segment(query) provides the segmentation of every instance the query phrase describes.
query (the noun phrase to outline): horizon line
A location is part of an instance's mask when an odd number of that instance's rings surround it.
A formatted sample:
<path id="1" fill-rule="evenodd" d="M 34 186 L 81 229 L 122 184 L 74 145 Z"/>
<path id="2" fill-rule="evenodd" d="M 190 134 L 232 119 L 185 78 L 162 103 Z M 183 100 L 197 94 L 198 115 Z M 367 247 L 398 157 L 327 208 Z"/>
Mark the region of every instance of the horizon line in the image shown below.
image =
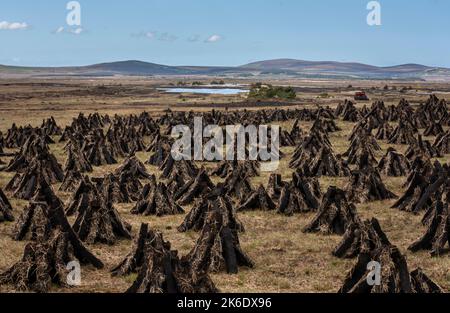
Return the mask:
<path id="1" fill-rule="evenodd" d="M 409 62 L 391 65 L 375 65 L 371 63 L 367 63 L 358 61 L 346 61 L 324 60 L 311 60 L 292 58 L 272 58 L 270 59 L 263 59 L 242 64 L 238 65 L 185 65 L 179 65 L 160 63 L 155 62 L 136 59 L 126 59 L 110 61 L 102 61 L 94 63 L 90 63 L 82 65 L 38 65 L 40 66 L 32 65 L 20 65 L 16 64 L 0 63 L 0 66 L 14 67 L 33 68 L 68 68 L 87 67 L 102 64 L 120 63 L 129 62 L 139 62 L 172 67 L 205 67 L 228 68 L 238 68 L 250 64 L 254 63 L 271 61 L 284 60 L 300 61 L 311 62 L 329 62 L 345 64 L 361 64 L 381 68 L 385 68 L 408 65 L 416 65 L 428 67 L 433 68 L 440 68 L 447 69 L 448 67 L 440 65 L 428 65 L 419 63 Z"/>

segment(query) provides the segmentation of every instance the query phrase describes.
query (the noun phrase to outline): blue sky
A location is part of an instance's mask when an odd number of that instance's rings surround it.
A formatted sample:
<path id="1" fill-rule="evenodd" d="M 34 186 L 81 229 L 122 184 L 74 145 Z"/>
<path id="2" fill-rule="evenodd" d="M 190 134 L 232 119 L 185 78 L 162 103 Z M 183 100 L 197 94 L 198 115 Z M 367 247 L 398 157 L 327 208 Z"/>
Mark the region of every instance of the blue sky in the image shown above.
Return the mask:
<path id="1" fill-rule="evenodd" d="M 127 0 L 79 0 L 81 7 L 81 27 L 66 26 L 66 5 L 69 0 L 1 0 L 0 5 L 0 64 L 45 66 L 84 65 L 102 62 L 134 59 L 170 65 L 222 65 L 231 66 L 245 64 L 253 61 L 276 58 L 294 58 L 308 60 L 354 61 L 383 66 L 411 63 L 450 67 L 450 0 L 381 0 L 382 26 L 368 26 L 366 22 L 368 0 Z"/>

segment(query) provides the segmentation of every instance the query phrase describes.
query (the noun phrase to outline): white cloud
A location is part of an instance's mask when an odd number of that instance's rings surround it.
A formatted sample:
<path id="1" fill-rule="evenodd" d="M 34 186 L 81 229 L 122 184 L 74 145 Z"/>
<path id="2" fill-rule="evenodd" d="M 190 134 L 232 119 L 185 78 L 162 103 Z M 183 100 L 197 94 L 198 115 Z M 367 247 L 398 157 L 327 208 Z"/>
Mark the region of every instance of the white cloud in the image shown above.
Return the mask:
<path id="1" fill-rule="evenodd" d="M 70 30 L 70 33 L 77 35 L 81 34 L 84 30 L 82 29 L 84 28 L 75 28 L 77 29 Z"/>
<path id="2" fill-rule="evenodd" d="M 159 34 L 158 39 L 159 41 L 172 42 L 176 41 L 178 38 L 177 36 L 166 32 Z"/>
<path id="3" fill-rule="evenodd" d="M 177 40 L 178 36 L 171 34 L 167 32 L 149 31 L 140 31 L 139 33 L 135 33 L 131 34 L 132 37 L 141 38 L 154 39 L 159 41 L 168 42 L 173 42 Z"/>
<path id="4" fill-rule="evenodd" d="M 188 40 L 190 42 L 197 42 L 201 39 L 200 36 L 201 35 L 193 35 L 189 37 Z"/>
<path id="5" fill-rule="evenodd" d="M 215 34 L 211 36 L 204 42 L 213 43 L 217 42 L 221 40 L 222 40 L 222 36 Z"/>
<path id="6" fill-rule="evenodd" d="M 2 21 L 1 23 L 0 21 L 0 30 L 24 30 L 29 28 L 29 26 L 27 23 L 23 22 L 13 22 L 11 23 L 6 21 Z"/>
<path id="7" fill-rule="evenodd" d="M 68 34 L 79 35 L 82 33 L 86 32 L 85 29 L 81 28 L 82 27 L 74 28 L 66 28 L 62 26 L 61 26 L 55 30 L 51 33 L 56 34 Z"/>

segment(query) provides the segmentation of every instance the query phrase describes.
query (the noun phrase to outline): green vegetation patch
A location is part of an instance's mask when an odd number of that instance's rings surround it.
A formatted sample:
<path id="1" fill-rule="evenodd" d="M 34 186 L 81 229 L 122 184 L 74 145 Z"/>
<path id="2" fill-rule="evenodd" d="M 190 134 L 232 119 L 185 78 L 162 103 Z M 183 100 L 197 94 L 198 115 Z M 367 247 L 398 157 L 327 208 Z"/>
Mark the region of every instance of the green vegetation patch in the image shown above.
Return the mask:
<path id="1" fill-rule="evenodd" d="M 249 98 L 264 99 L 296 99 L 296 94 L 295 90 L 291 87 L 272 86 L 268 84 L 257 83 L 252 85 L 248 96 Z"/>

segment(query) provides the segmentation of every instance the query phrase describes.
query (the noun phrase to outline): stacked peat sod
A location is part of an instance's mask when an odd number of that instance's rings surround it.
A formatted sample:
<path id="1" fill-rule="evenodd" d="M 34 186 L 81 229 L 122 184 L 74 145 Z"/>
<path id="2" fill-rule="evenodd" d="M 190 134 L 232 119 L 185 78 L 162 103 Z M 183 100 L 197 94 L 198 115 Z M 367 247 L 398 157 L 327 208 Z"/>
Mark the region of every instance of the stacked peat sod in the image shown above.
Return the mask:
<path id="1" fill-rule="evenodd" d="M 448 167 L 447 168 L 443 168 L 437 173 L 435 173 L 436 177 L 423 194 L 417 205 L 418 210 L 423 206 L 428 206 L 422 221 L 427 228 L 427 229 L 423 236 L 413 243 L 409 248 L 413 253 L 422 250 L 429 250 L 432 256 L 439 256 L 449 251 L 450 245 L 450 171 Z"/>
<path id="2" fill-rule="evenodd" d="M 32 168 L 32 174 L 25 179 L 21 190 L 27 190 L 28 199 L 33 199 L 20 217 L 14 232 L 15 236 L 22 239 L 29 236 L 32 241 L 25 251 L 23 260 L 0 277 L 0 283 L 11 283 L 21 290 L 47 291 L 51 282 L 64 285 L 66 263 L 77 258 L 84 263 L 92 263 L 98 267 L 102 264 L 84 248 L 81 242 L 113 244 L 121 239 L 131 239 L 130 226 L 120 218 L 113 202 L 136 203 L 132 213 L 158 216 L 182 213 L 181 205 L 194 204 L 178 231 L 202 231 L 196 245 L 188 255 L 180 258 L 159 233 L 143 225 L 133 251 L 112 271 L 114 275 L 139 274 L 128 292 L 214 292 L 218 290 L 207 273 L 225 271 L 236 274 L 240 266 L 253 267 L 253 261 L 242 251 L 238 236 L 244 229 L 235 211 L 255 210 L 274 211 L 289 215 L 299 212 L 316 212 L 316 216 L 303 231 L 332 233 L 345 235 L 333 254 L 344 259 L 358 256 L 358 264 L 350 274 L 341 291 L 437 292 L 441 290 L 420 269 L 409 273 L 399 251 L 389 243 L 377 220 L 361 222 L 352 203 L 383 200 L 394 196 L 383 184 L 379 173 L 388 176 L 408 176 L 409 188 L 398 206 L 413 207 L 412 212 L 426 210 L 424 222 L 428 229 L 425 235 L 411 246 L 411 250 L 430 250 L 433 255 L 443 255 L 448 239 L 448 185 L 442 177 L 447 167 L 431 163 L 429 159 L 448 153 L 448 134 L 439 126 L 450 122 L 445 103 L 432 96 L 426 104 L 415 110 L 403 99 L 398 106 L 387 106 L 378 101 L 369 108 L 358 109 L 349 100 L 332 112 L 329 108 L 221 112 L 200 113 L 207 123 L 222 125 L 232 124 L 259 125 L 296 120 L 291 131 L 280 129 L 281 146 L 297 146 L 290 166 L 295 169 L 291 182 L 283 182 L 280 175 L 272 174 L 268 187 L 253 188 L 249 178 L 260 175 L 260 162 L 236 161 L 222 162 L 210 173 L 190 161 L 175 161 L 170 154 L 173 140 L 168 137 L 171 127 L 180 124 L 191 125 L 195 114 L 191 112 L 166 112 L 155 121 L 147 114 L 109 117 L 96 114 L 85 117 L 81 114 L 62 132 L 53 118 L 44 121 L 41 128 L 12 126 L 4 139 L 0 134 L 0 148 L 22 148 L 9 166 L 21 176 Z M 334 153 L 327 134 L 340 130 L 334 120 L 336 116 L 358 123 L 351 135 L 351 144 L 347 152 L 348 162 Z M 389 283 L 380 287 L 368 287 L 360 283 L 367 265 L 362 263 L 368 255 L 388 269 L 383 274 Z M 54 166 L 47 146 L 57 134 L 66 143 L 67 159 L 63 173 L 60 166 Z M 67 210 L 68 215 L 77 214 L 73 229 L 68 223 L 59 200 L 48 185 L 62 181 L 61 191 L 74 191 Z M 346 192 L 332 186 L 323 196 L 317 179 L 321 176 L 341 177 L 352 176 Z M 376 161 L 375 152 L 380 150 L 376 139 L 410 145 L 406 157 L 390 149 L 380 162 Z M 121 167 L 103 178 L 93 179 L 83 175 L 97 165 L 113 164 L 122 158 L 127 158 Z M 151 153 L 148 164 L 160 167 L 163 182 L 157 183 L 157 176 L 150 175 L 133 153 L 146 150 Z M 9 203 L 0 190 L 0 215 L 11 211 Z M 309 134 L 305 136 L 299 126 L 300 121 L 314 122 Z M 425 136 L 437 136 L 434 144 L 415 135 L 423 128 Z M 42 277 L 29 276 L 26 280 L 24 273 L 40 268 Z M 225 183 L 212 184 L 209 173 L 222 178 Z M 352 173 L 347 163 L 355 165 L 358 169 Z M 144 136 L 150 139 L 150 145 L 145 149 Z M 393 121 L 400 123 L 394 131 L 390 125 Z M 22 192 L 7 190 L 20 197 Z M 377 134 L 372 136 L 373 129 L 378 129 Z"/>
<path id="3" fill-rule="evenodd" d="M 196 201 L 194 206 L 178 229 L 181 233 L 191 230 L 198 231 L 202 230 L 201 238 L 211 225 L 212 221 L 207 217 L 211 214 L 218 216 L 214 222 L 218 224 L 218 230 L 213 242 L 209 242 L 211 247 L 196 247 L 200 249 L 210 248 L 212 252 L 210 256 L 211 260 L 209 269 L 213 272 L 218 272 L 225 271 L 230 274 L 234 274 L 238 272 L 238 267 L 247 267 L 252 268 L 254 265 L 253 261 L 247 256 L 240 246 L 239 237 L 239 232 L 244 232 L 244 227 L 237 217 L 236 210 L 230 197 L 226 195 L 226 190 L 223 186 L 219 186 L 208 195 Z"/>
<path id="4" fill-rule="evenodd" d="M 147 165 L 161 166 L 166 159 L 170 155 L 173 144 L 169 138 L 161 136 L 161 134 L 159 133 L 155 135 L 155 136 L 148 147 L 147 147 L 146 151 L 151 153 L 150 157 L 146 162 Z"/>
<path id="5" fill-rule="evenodd" d="M 385 200 L 397 198 L 397 196 L 393 193 L 387 189 L 383 182 L 380 174 L 376 168 L 367 167 L 360 170 L 353 171 L 350 181 L 346 188 L 348 197 L 349 200 L 355 203 L 365 203 Z"/>
<path id="6" fill-rule="evenodd" d="M 276 209 L 276 205 L 264 186 L 261 185 L 245 199 L 241 199 L 239 208 L 237 210 L 238 212 L 243 211 L 251 211 L 258 210 L 267 211 L 271 211 Z"/>
<path id="7" fill-rule="evenodd" d="M 144 164 L 133 155 L 124 160 L 124 163 L 113 172 L 100 179 L 95 179 L 97 185 L 101 185 L 103 189 L 105 189 L 108 196 L 108 201 L 115 203 L 132 203 L 138 201 L 140 198 L 143 187 L 141 180 L 148 180 L 152 177 L 147 171 Z"/>
<path id="8" fill-rule="evenodd" d="M 358 241 L 357 237 L 360 236 L 362 242 L 359 245 L 358 251 L 349 251 L 351 256 L 358 253 L 357 260 L 355 264 L 346 277 L 342 286 L 339 291 L 341 293 L 442 293 L 443 289 L 429 278 L 420 268 L 410 272 L 404 255 L 402 255 L 399 249 L 391 244 L 379 226 L 377 220 L 373 220 L 364 226 L 370 226 L 371 233 L 363 234 L 368 230 L 363 228 L 363 232 L 353 239 Z M 380 281 L 369 284 L 369 279 L 374 277 L 371 274 L 372 268 L 371 264 L 380 264 Z M 342 249 L 342 245 L 347 246 L 355 241 L 350 237 L 346 237 L 338 249 L 346 250 Z"/>
<path id="9" fill-rule="evenodd" d="M 301 171 L 305 175 L 309 177 L 318 177 L 322 176 L 339 177 L 350 176 L 350 170 L 346 162 L 342 159 L 340 155 L 335 156 L 332 149 L 331 144 L 328 138 L 328 131 L 318 119 L 315 123 L 308 136 L 303 138 L 300 145 L 298 145 L 290 162 L 290 167 Z"/>
<path id="10" fill-rule="evenodd" d="M 76 188 L 78 184 L 82 179 L 83 175 L 82 173 L 91 172 L 94 170 L 75 140 L 74 140 L 67 144 L 65 148 L 68 154 L 65 164 L 64 169 L 65 173 L 64 178 L 59 190 L 65 192 L 73 192 Z"/>
<path id="11" fill-rule="evenodd" d="M 350 147 L 348 149 L 343 155 L 348 158 L 347 162 L 351 165 L 356 165 L 358 169 L 362 170 L 369 167 L 373 167 L 377 165 L 377 161 L 375 157 L 375 151 L 379 151 L 381 149 L 376 140 L 371 134 L 370 132 L 362 128 L 357 128 L 352 133 L 350 137 L 351 141 Z"/>
<path id="12" fill-rule="evenodd" d="M 389 177 L 401 177 L 409 175 L 411 169 L 411 165 L 408 159 L 402 154 L 397 152 L 394 148 L 390 147 L 387 151 L 386 155 L 379 161 L 378 165 L 378 169 L 380 172 L 382 174 Z"/>
<path id="13" fill-rule="evenodd" d="M 412 172 L 411 173 L 407 180 L 409 184 L 404 194 L 392 207 L 404 211 L 411 212 L 417 214 L 422 211 L 427 210 L 431 207 L 437 195 L 439 195 L 438 191 L 441 190 L 446 183 L 446 180 L 449 174 L 449 169 L 447 165 L 442 166 L 437 160 L 430 169 L 428 166 L 420 167 Z"/>
<path id="14" fill-rule="evenodd" d="M 18 171 L 5 188 L 5 190 L 12 193 L 14 197 L 19 199 L 30 200 L 36 191 L 40 189 L 40 183 L 44 181 L 48 184 L 51 184 L 63 181 L 64 177 L 63 170 L 54 155 L 50 153 L 48 146 L 41 137 L 30 137 L 21 150 L 11 161 L 5 171 Z"/>
<path id="15" fill-rule="evenodd" d="M 133 214 L 142 214 L 147 216 L 152 215 L 161 216 L 181 214 L 185 212 L 176 202 L 172 194 L 168 189 L 166 185 L 161 181 L 158 185 L 156 177 L 153 174 L 150 178 L 150 182 L 144 186 L 142 190 L 138 200 L 131 212 Z"/>
<path id="16" fill-rule="evenodd" d="M 41 178 L 38 189 L 35 193 L 32 200 L 18 219 L 13 232 L 13 239 L 18 240 L 24 240 L 28 235 L 31 242 L 26 245 L 22 259 L 0 275 L 0 284 L 11 284 L 18 290 L 25 291 L 48 292 L 53 283 L 66 288 L 66 279 L 68 274 L 67 263 L 77 260 L 82 264 L 90 264 L 97 268 L 102 268 L 104 264 L 86 249 L 70 225 L 64 213 L 62 202 L 58 198 L 45 180 Z"/>
<path id="17" fill-rule="evenodd" d="M 276 189 L 280 188 L 277 208 L 277 212 L 284 215 L 291 216 L 297 213 L 301 213 L 314 212 L 318 210 L 320 205 L 320 200 L 322 196 L 321 188 L 318 179 L 314 177 L 307 177 L 299 171 L 293 172 L 292 181 L 288 183 L 282 182 L 277 182 L 281 185 L 272 188 Z M 269 185 L 274 185 L 270 181 Z M 276 194 L 278 191 L 274 191 Z"/>
<path id="18" fill-rule="evenodd" d="M 8 199 L 0 187 L 0 223 L 7 221 L 10 222 L 14 221 L 14 218 L 12 213 L 13 209 Z"/>
<path id="19" fill-rule="evenodd" d="M 94 189 L 96 194 L 88 193 L 82 201 L 86 201 L 84 206 L 78 206 L 78 214 L 75 222 L 73 228 L 81 240 L 90 244 L 101 243 L 111 245 L 115 244 L 120 239 L 124 239 L 131 240 L 131 225 L 122 220 L 117 210 L 114 208 L 112 198 L 110 195 L 111 189 L 104 185 L 103 190 Z"/>
<path id="20" fill-rule="evenodd" d="M 409 146 L 409 147 L 405 154 L 408 159 L 412 160 L 417 157 L 419 156 L 423 156 L 427 158 L 437 158 L 443 156 L 438 153 L 438 152 L 428 140 L 423 140 L 423 139 L 421 135 L 419 135 L 417 140 Z"/>
<path id="21" fill-rule="evenodd" d="M 150 229 L 146 223 L 142 225 L 140 231 L 139 236 L 130 254 L 111 271 L 114 276 L 122 276 L 134 273 L 138 274 L 136 279 L 126 292 L 131 293 L 214 293 L 218 291 L 208 273 L 210 265 L 211 243 L 215 240 L 215 236 L 219 230 L 217 225 L 214 221 L 215 215 L 211 213 L 207 220 L 212 220 L 208 225 L 208 230 L 203 233 L 196 246 L 206 247 L 201 252 L 195 249 L 187 255 L 180 258 L 177 251 L 171 250 L 171 244 L 164 240 L 162 233 Z"/>
<path id="22" fill-rule="evenodd" d="M 450 129 L 446 132 L 438 135 L 435 140 L 433 146 L 434 152 L 435 150 L 438 155 L 443 155 L 450 154 Z"/>
<path id="23" fill-rule="evenodd" d="M 336 234 L 343 235 L 348 227 L 360 221 L 357 215 L 356 208 L 347 198 L 346 192 L 336 187 L 330 187 L 327 192 L 323 196 L 316 215 L 308 225 L 302 231 L 306 233 L 314 233 L 321 232 L 327 234 Z"/>

